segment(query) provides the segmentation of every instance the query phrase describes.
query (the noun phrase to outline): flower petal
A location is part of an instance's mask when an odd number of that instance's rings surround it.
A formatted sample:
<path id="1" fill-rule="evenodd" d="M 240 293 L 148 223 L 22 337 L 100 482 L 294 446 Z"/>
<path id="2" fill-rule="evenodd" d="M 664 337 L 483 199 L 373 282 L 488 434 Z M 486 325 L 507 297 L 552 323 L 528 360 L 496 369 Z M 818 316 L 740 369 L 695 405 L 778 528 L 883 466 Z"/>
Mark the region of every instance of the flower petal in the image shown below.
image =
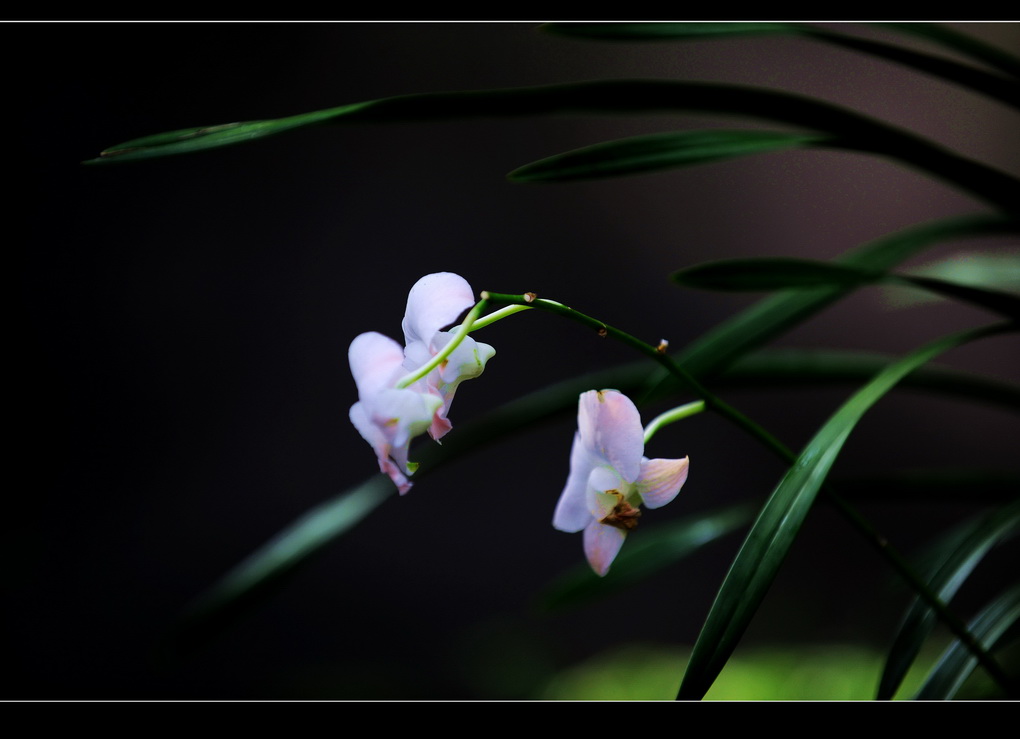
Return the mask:
<path id="1" fill-rule="evenodd" d="M 388 475 L 396 486 L 401 495 L 405 494 L 412 486 L 407 477 L 390 457 L 391 447 L 382 430 L 372 422 L 365 410 L 364 404 L 360 402 L 354 404 L 351 408 L 349 414 L 351 422 L 376 453 L 381 472 Z"/>
<path id="2" fill-rule="evenodd" d="M 407 346 L 419 340 L 429 345 L 437 331 L 451 324 L 466 310 L 475 304 L 475 298 L 470 286 L 464 278 L 452 273 L 442 272 L 427 275 L 418 280 L 410 291 L 402 325 Z"/>
<path id="3" fill-rule="evenodd" d="M 431 392 L 442 398 L 443 406 L 437 412 L 429 433 L 437 442 L 453 427 L 447 418 L 457 388 L 462 381 L 479 376 L 484 369 L 485 364 L 496 352 L 491 346 L 476 341 L 469 337 L 465 337 L 462 342 L 440 366 L 424 379 Z M 441 351 L 451 340 L 453 334 L 446 332 L 436 332 L 433 343 L 436 352 Z M 408 348 L 406 353 L 409 359 L 420 355 L 421 342 L 417 342 Z"/>
<path id="4" fill-rule="evenodd" d="M 689 464 L 689 458 L 685 457 L 681 459 L 643 459 L 641 467 L 641 475 L 636 484 L 637 489 L 645 505 L 651 509 L 657 508 L 665 505 L 674 499 L 687 479 Z"/>
<path id="5" fill-rule="evenodd" d="M 579 435 L 575 433 L 570 459 L 570 471 L 567 482 L 558 501 L 554 514 L 553 521 L 554 528 L 570 533 L 581 531 L 592 519 L 588 506 L 586 493 L 588 481 L 592 468 L 592 462 L 582 443 Z"/>
<path id="6" fill-rule="evenodd" d="M 395 340 L 376 332 L 369 332 L 358 335 L 352 342 L 349 348 L 348 355 L 351 370 L 361 400 L 366 400 L 376 395 L 384 389 L 391 388 L 404 373 L 402 366 L 404 358 L 402 347 Z"/>
<path id="7" fill-rule="evenodd" d="M 587 391 L 580 396 L 578 418 L 580 433 L 592 452 L 608 462 L 626 482 L 633 482 L 639 477 L 644 445 L 640 414 L 631 400 L 617 390 Z"/>
<path id="8" fill-rule="evenodd" d="M 420 393 L 410 389 L 388 389 L 382 391 L 374 397 L 371 403 L 366 403 L 366 410 L 375 424 L 381 427 L 389 442 L 395 447 L 405 446 L 415 437 L 424 433 L 431 423 L 435 412 L 442 406 L 442 400 L 434 395 Z"/>
<path id="9" fill-rule="evenodd" d="M 594 520 L 584 529 L 583 542 L 586 557 L 593 570 L 600 576 L 605 576 L 617 555 L 626 537 L 626 531 L 615 527 L 601 524 Z"/>
<path id="10" fill-rule="evenodd" d="M 471 379 L 481 375 L 487 362 L 495 353 L 494 348 L 489 345 L 476 341 L 470 337 L 465 337 L 462 342 L 439 367 L 439 375 L 443 383 L 450 384 L 455 384 L 467 379 Z M 437 353 L 445 347 L 453 337 L 453 333 L 440 331 L 433 336 L 433 346 Z"/>

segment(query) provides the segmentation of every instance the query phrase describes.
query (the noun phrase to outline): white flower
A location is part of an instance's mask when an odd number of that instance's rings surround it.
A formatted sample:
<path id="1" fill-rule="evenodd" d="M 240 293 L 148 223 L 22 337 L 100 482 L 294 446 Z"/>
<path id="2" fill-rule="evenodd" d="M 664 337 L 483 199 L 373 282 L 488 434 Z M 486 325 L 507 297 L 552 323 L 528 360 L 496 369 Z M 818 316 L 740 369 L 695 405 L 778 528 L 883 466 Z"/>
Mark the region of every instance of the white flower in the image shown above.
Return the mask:
<path id="1" fill-rule="evenodd" d="M 376 332 L 363 333 L 354 339 L 349 348 L 349 363 L 359 392 L 359 401 L 350 408 L 350 420 L 376 452 L 381 471 L 389 475 L 402 495 L 412 486 L 408 478 L 418 466 L 408 461 L 410 440 L 428 431 L 437 441 L 451 429 L 447 415 L 459 382 L 481 375 L 486 362 L 495 354 L 493 347 L 466 337 L 446 359 L 426 376 L 405 388 L 396 387 L 401 378 L 423 367 L 449 343 L 453 335 L 439 330 L 451 324 L 475 302 L 470 286 L 462 277 L 451 273 L 434 273 L 418 279 L 409 294 L 403 324 L 406 346 L 402 348 L 396 341 Z"/>
<path id="2" fill-rule="evenodd" d="M 631 400 L 617 390 L 592 391 L 580 395 L 578 413 L 578 428 L 571 451 L 569 476 L 554 513 L 553 526 L 559 530 L 572 533 L 583 530 L 584 550 L 589 563 L 598 575 L 605 575 L 620 549 L 628 531 L 637 527 L 641 503 L 650 508 L 659 508 L 675 498 L 687 478 L 689 462 L 687 457 L 680 459 L 648 459 L 643 456 L 644 440 L 639 411 Z"/>

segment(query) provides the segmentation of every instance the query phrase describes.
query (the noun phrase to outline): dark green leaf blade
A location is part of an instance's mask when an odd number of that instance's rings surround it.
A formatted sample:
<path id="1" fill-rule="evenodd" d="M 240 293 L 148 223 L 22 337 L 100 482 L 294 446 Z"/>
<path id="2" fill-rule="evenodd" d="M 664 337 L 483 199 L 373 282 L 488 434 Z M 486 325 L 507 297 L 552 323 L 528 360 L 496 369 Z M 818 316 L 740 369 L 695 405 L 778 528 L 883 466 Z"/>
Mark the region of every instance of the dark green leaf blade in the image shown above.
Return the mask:
<path id="1" fill-rule="evenodd" d="M 489 117 L 515 117 L 564 113 L 607 113 L 706 112 L 755 117 L 795 125 L 839 137 L 847 147 L 888 157 L 936 176 L 952 186 L 970 192 L 1008 213 L 1020 210 L 1020 181 L 1001 171 L 963 157 L 905 131 L 847 109 L 791 93 L 730 85 L 653 79 L 636 80 L 611 80 L 550 86 L 482 91 L 407 95 L 362 102 L 285 118 L 191 130 L 184 139 L 180 131 L 139 139 L 109 148 L 98 158 L 85 163 L 116 162 L 192 151 L 253 139 L 323 122 L 352 123 L 418 122 Z"/>
<path id="2" fill-rule="evenodd" d="M 1008 53 L 1003 50 L 943 25 L 932 23 L 906 22 L 883 22 L 876 24 L 902 33 L 912 35 L 939 44 L 948 49 L 965 55 L 996 68 L 1016 78 L 1020 78 L 1020 58 Z"/>
<path id="3" fill-rule="evenodd" d="M 743 357 L 722 371 L 708 376 L 714 387 L 769 388 L 788 386 L 803 388 L 814 385 L 844 383 L 860 384 L 867 381 L 895 359 L 888 354 L 836 350 L 798 349 L 763 349 Z M 1020 411 L 1020 385 L 932 364 L 920 368 L 903 379 L 897 387 L 923 390 L 971 401 L 988 402 L 1001 410 Z M 901 484 L 909 484 L 908 480 L 901 480 Z"/>
<path id="4" fill-rule="evenodd" d="M 720 373 L 742 356 L 756 349 L 846 295 L 850 288 L 829 288 L 786 292 L 768 297 L 698 338 L 675 357 L 694 377 L 705 377 Z M 1010 218 L 980 215 L 961 217 L 926 223 L 906 229 L 861 246 L 839 257 L 836 261 L 841 264 L 874 271 L 886 271 L 927 248 L 944 241 L 981 236 L 995 236 L 1020 232 L 1020 223 Z M 655 397 L 673 382 L 665 370 L 657 370 L 650 375 L 644 393 Z"/>
<path id="5" fill-rule="evenodd" d="M 388 477 L 378 475 L 361 484 L 309 510 L 236 566 L 195 601 L 183 614 L 172 635 L 174 649 L 189 648 L 206 640 L 266 591 L 327 544 L 357 524 L 396 491 Z"/>
<path id="6" fill-rule="evenodd" d="M 603 577 L 596 576 L 587 565 L 580 565 L 553 581 L 539 597 L 540 608 L 549 609 L 573 606 L 608 595 L 642 580 L 696 551 L 705 545 L 749 524 L 753 517 L 753 510 L 746 506 L 740 505 L 689 517 L 629 537 L 627 544 L 621 551 L 609 572 Z"/>
<path id="7" fill-rule="evenodd" d="M 603 23 L 553 23 L 542 25 L 543 29 L 559 35 L 607 41 L 623 41 L 644 42 L 667 41 L 681 42 L 725 39 L 752 36 L 796 35 L 848 48 L 909 67 L 985 94 L 1013 107 L 1020 107 L 1020 86 L 1014 81 L 950 59 L 805 23 L 793 22 L 607 22 Z M 933 39 L 1015 75 L 1020 66 L 1010 56 L 978 40 L 937 26 L 933 34 L 915 33 Z M 907 24 L 884 24 L 893 27 Z"/>
<path id="8" fill-rule="evenodd" d="M 916 695 L 916 700 L 945 700 L 952 699 L 976 666 L 978 661 L 958 639 L 946 650 Z M 991 603 L 969 622 L 968 630 L 986 650 L 994 650 L 1000 638 L 1020 619 L 1020 585 L 1015 585 Z"/>
<path id="9" fill-rule="evenodd" d="M 506 177 L 511 181 L 529 183 L 563 182 L 639 174 L 788 149 L 824 145 L 833 141 L 832 137 L 821 134 L 790 133 L 753 130 L 704 130 L 653 134 L 606 142 L 556 155 L 527 164 L 509 173 Z"/>
<path id="10" fill-rule="evenodd" d="M 769 498 L 740 549 L 720 589 L 696 643 L 678 694 L 678 699 L 700 699 L 711 686 L 739 641 L 776 575 L 843 444 L 861 417 L 903 377 L 944 351 L 971 341 L 1014 328 L 999 325 L 968 331 L 945 337 L 920 348 L 888 367 L 851 397 L 822 427 L 810 441 Z"/>
<path id="11" fill-rule="evenodd" d="M 946 604 L 951 600 L 986 553 L 1003 538 L 1016 533 L 1020 523 L 1020 500 L 1015 500 L 1006 506 L 967 524 L 944 539 L 934 553 L 936 563 L 927 579 L 928 587 Z M 936 617 L 931 608 L 919 599 L 915 599 L 904 618 L 888 654 L 876 697 L 880 700 L 888 700 L 892 698 L 920 651 L 924 641 L 935 625 Z"/>
<path id="12" fill-rule="evenodd" d="M 907 285 L 966 302 L 998 313 L 1008 318 L 1020 318 L 1020 296 L 1000 291 L 923 276 L 895 275 L 844 264 L 789 258 L 751 258 L 725 260 L 706 263 L 675 272 L 670 276 L 673 281 L 683 286 L 720 291 L 758 291 L 811 288 L 829 286 L 845 288 L 884 281 Z"/>
<path id="13" fill-rule="evenodd" d="M 748 258 L 722 260 L 700 264 L 674 272 L 671 276 L 672 281 L 687 287 L 721 291 L 765 291 L 833 286 L 838 287 L 851 287 L 879 280 L 884 273 L 840 264 L 793 258 Z"/>

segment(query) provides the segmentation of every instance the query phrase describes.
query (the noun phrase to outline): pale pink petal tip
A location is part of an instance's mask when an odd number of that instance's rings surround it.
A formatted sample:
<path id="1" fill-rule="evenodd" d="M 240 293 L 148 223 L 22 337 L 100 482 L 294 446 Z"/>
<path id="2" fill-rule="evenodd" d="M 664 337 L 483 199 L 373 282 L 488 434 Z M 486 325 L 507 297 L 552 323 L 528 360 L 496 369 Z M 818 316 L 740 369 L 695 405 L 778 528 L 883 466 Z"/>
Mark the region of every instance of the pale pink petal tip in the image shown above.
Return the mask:
<path id="1" fill-rule="evenodd" d="M 651 509 L 662 507 L 673 500 L 677 495 L 687 479 L 689 468 L 689 458 L 685 457 L 681 459 L 646 459 L 642 461 L 640 478 L 637 482 L 637 489 L 645 505 Z"/>
<path id="2" fill-rule="evenodd" d="M 622 529 L 592 521 L 585 529 L 583 535 L 584 551 L 589 564 L 597 575 L 605 576 L 620 550 L 627 533 Z"/>

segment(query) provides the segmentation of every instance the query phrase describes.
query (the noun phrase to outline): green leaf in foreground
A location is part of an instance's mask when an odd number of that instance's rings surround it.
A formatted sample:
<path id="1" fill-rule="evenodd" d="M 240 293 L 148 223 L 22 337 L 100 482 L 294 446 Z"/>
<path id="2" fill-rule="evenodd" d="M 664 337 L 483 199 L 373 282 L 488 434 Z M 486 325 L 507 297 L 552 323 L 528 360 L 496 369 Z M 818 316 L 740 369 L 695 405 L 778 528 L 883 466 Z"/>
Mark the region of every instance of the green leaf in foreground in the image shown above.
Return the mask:
<path id="1" fill-rule="evenodd" d="M 957 639 L 944 653 L 915 697 L 918 700 L 946 700 L 954 697 L 976 666 L 977 661 L 967 647 Z M 968 629 L 986 650 L 993 650 L 997 645 L 999 640 L 1020 618 L 1020 585 L 1015 585 L 985 608 L 969 622 Z"/>
<path id="2" fill-rule="evenodd" d="M 388 477 L 378 475 L 342 494 L 311 509 L 240 563 L 202 596 L 185 612 L 173 636 L 179 645 L 202 641 L 231 619 L 257 597 L 328 543 L 354 526 L 394 493 L 395 489 Z"/>
<path id="3" fill-rule="evenodd" d="M 873 283 L 884 282 L 924 289 L 940 295 L 957 299 L 1000 314 L 1008 318 L 1020 318 L 1020 296 L 996 290 L 919 275 L 899 275 L 843 264 L 791 258 L 751 258 L 725 260 L 706 263 L 675 272 L 671 277 L 674 282 L 688 287 L 724 291 L 756 291 L 811 288 L 829 286 L 848 288 Z"/>
<path id="4" fill-rule="evenodd" d="M 608 595 L 642 580 L 698 550 L 703 546 L 747 525 L 753 519 L 753 510 L 746 506 L 734 506 L 729 508 L 689 517 L 679 521 L 668 523 L 629 538 L 628 545 L 622 549 L 609 572 L 603 577 L 596 576 L 587 565 L 580 565 L 556 579 L 539 597 L 539 606 L 549 609 L 575 605 Z"/>
<path id="5" fill-rule="evenodd" d="M 561 182 L 639 174 L 665 169 L 696 165 L 750 155 L 808 146 L 833 145 L 833 137 L 822 134 L 790 133 L 753 130 L 702 130 L 653 134 L 606 142 L 556 155 L 523 166 L 509 173 L 507 179 L 517 182 Z"/>
<path id="6" fill-rule="evenodd" d="M 942 338 L 915 351 L 888 367 L 851 397 L 823 426 L 806 446 L 765 504 L 736 557 L 719 591 L 696 643 L 678 695 L 678 699 L 700 699 L 710 687 L 739 641 L 779 570 L 807 514 L 847 438 L 863 415 L 903 377 L 941 353 L 962 344 L 1016 328 L 1013 324 L 979 328 Z"/>
<path id="7" fill-rule="evenodd" d="M 967 524 L 947 538 L 934 553 L 937 562 L 926 581 L 929 587 L 945 604 L 951 600 L 987 552 L 1005 536 L 1015 533 L 1020 523 L 1020 500 L 1016 500 L 1008 505 Z M 936 617 L 931 608 L 919 599 L 915 599 L 905 616 L 888 654 L 876 697 L 880 700 L 888 700 L 892 698 L 920 651 L 924 642 L 935 625 Z"/>

